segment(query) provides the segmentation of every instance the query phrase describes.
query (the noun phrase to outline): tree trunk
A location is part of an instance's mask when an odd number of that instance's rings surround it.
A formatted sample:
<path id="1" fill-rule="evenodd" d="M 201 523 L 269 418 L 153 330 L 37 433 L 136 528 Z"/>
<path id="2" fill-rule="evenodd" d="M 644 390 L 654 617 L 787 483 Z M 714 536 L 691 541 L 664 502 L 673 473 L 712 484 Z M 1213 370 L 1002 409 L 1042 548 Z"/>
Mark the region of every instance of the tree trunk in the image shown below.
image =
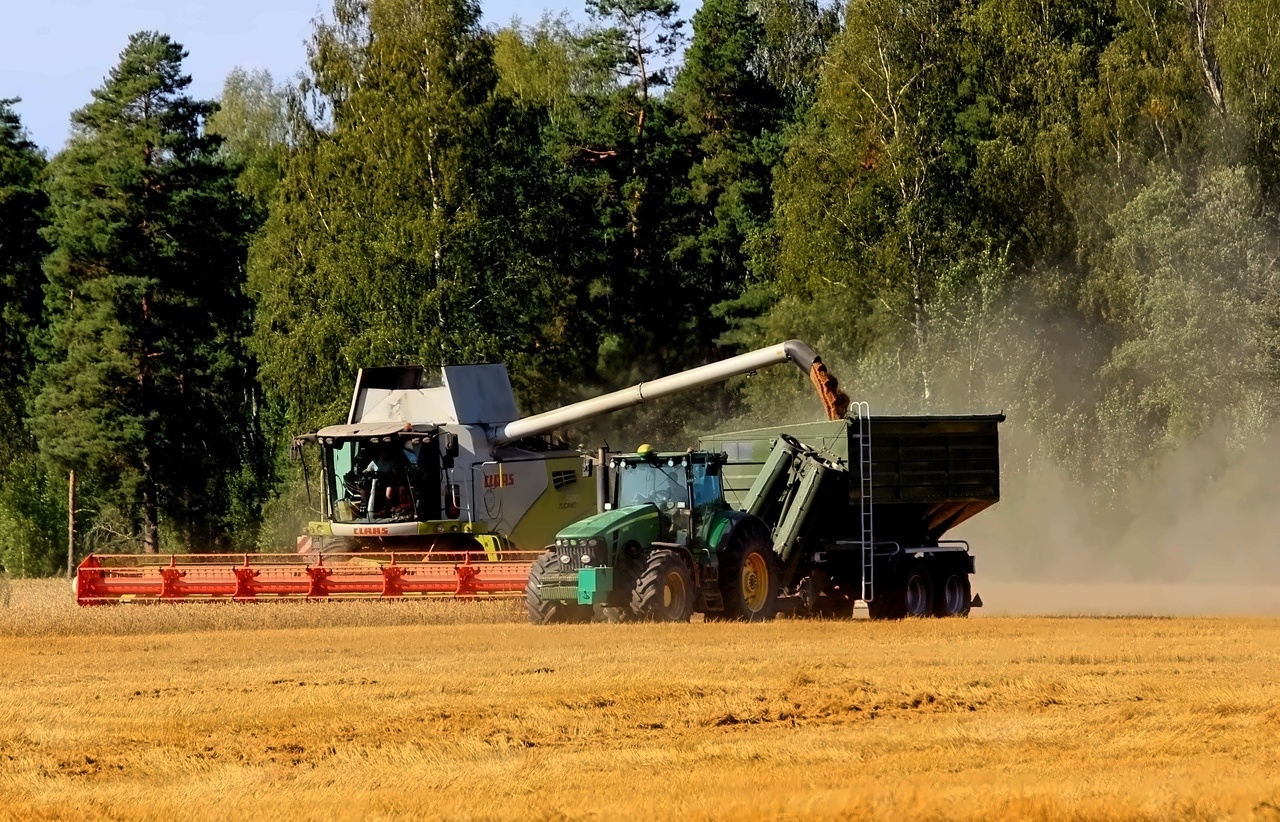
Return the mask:
<path id="1" fill-rule="evenodd" d="M 74 563 L 76 547 L 77 528 L 76 523 L 77 490 L 76 481 L 76 472 L 72 469 L 69 473 L 68 490 L 68 532 L 67 555 L 67 578 L 71 579 L 74 575 Z"/>
<path id="2" fill-rule="evenodd" d="M 1190 14 L 1195 47 L 1206 82 L 1206 87 L 1215 109 L 1220 114 L 1225 114 L 1225 103 L 1221 70 L 1215 54 L 1211 50 L 1208 35 L 1208 0 L 1188 0 L 1188 10 Z"/>
<path id="3" fill-rule="evenodd" d="M 144 473 L 143 488 L 143 512 L 144 516 L 143 547 L 144 553 L 151 554 L 158 554 L 158 508 L 156 496 L 157 490 L 151 471 L 150 463 L 148 461 L 143 464 Z"/>

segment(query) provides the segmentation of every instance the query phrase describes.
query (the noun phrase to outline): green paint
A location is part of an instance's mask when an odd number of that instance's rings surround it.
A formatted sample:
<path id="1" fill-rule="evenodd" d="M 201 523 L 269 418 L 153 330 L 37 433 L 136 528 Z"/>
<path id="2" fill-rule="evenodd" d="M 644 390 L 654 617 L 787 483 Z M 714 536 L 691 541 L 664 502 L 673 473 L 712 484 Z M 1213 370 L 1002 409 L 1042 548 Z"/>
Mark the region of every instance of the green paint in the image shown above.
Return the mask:
<path id="1" fill-rule="evenodd" d="M 608 595 L 613 589 L 614 569 L 610 567 L 583 568 L 578 574 L 577 603 L 585 605 L 603 604 L 606 600 Z"/>

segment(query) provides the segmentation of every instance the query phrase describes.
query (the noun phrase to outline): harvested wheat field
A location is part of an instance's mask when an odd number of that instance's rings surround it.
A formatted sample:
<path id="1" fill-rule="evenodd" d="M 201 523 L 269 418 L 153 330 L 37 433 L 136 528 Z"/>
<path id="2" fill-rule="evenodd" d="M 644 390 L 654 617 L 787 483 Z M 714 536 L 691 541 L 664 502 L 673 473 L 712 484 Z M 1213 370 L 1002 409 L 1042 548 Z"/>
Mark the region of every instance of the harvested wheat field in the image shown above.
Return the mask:
<path id="1" fill-rule="evenodd" d="M 121 607 L 76 610 L 63 583 L 13 583 L 0 597 L 0 817 L 439 818 L 521 819 L 993 819 L 1279 819 L 1280 806 L 1280 619 L 997 618 L 889 623 L 782 620 L 768 624 L 526 626 L 512 603 L 353 603 Z"/>

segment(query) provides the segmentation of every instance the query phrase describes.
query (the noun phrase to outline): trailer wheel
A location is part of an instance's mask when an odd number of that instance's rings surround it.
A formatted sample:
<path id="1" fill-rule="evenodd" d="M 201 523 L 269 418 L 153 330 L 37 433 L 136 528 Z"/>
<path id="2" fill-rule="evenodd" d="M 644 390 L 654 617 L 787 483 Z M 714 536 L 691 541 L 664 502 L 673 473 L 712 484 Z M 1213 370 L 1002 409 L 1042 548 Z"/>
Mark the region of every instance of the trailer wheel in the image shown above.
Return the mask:
<path id="1" fill-rule="evenodd" d="M 966 617 L 970 614 L 971 592 L 970 580 L 967 573 L 953 571 L 944 574 L 942 580 L 935 594 L 935 615 L 939 617 Z"/>
<path id="2" fill-rule="evenodd" d="M 905 579 L 902 594 L 905 617 L 926 617 L 933 614 L 933 594 L 932 585 L 928 574 L 923 567 L 917 565 L 910 568 Z"/>
<path id="3" fill-rule="evenodd" d="M 637 579 L 632 594 L 632 610 L 639 620 L 662 622 L 689 622 L 692 613 L 694 598 L 694 586 L 691 572 L 681 557 L 673 551 L 662 549 L 651 552 L 643 570 Z"/>
<path id="4" fill-rule="evenodd" d="M 537 625 L 557 623 L 578 623 L 590 621 L 592 614 L 591 607 L 558 600 L 544 600 L 541 595 L 543 580 L 551 566 L 558 564 L 558 557 L 554 554 L 549 553 L 535 561 L 530 571 L 525 591 L 526 609 L 530 623 Z"/>
<path id="5" fill-rule="evenodd" d="M 724 605 L 721 619 L 755 622 L 772 620 L 777 613 L 780 578 L 777 556 L 772 549 L 766 532 L 761 529 L 748 527 L 732 536 L 728 550 L 721 555 L 720 562 L 719 583 Z"/>
<path id="6" fill-rule="evenodd" d="M 885 620 L 900 619 L 904 616 L 902 590 L 880 590 L 868 604 L 869 617 L 874 620 Z"/>

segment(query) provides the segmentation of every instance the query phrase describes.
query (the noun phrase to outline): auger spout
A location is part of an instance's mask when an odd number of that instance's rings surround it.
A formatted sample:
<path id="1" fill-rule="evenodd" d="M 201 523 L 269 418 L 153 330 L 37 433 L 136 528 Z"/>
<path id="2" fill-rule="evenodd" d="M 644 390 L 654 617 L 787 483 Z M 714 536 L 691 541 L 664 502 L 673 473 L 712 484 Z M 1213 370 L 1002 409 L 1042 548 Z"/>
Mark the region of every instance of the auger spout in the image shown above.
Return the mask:
<path id="1" fill-rule="evenodd" d="M 842 419 L 848 408 L 848 398 L 840 389 L 834 376 L 827 371 L 816 351 L 805 342 L 794 339 L 768 347 L 635 385 L 618 391 L 504 424 L 497 428 L 490 441 L 495 445 L 502 445 L 656 399 L 725 380 L 730 377 L 790 361 L 807 373 L 818 391 L 829 419 Z"/>

